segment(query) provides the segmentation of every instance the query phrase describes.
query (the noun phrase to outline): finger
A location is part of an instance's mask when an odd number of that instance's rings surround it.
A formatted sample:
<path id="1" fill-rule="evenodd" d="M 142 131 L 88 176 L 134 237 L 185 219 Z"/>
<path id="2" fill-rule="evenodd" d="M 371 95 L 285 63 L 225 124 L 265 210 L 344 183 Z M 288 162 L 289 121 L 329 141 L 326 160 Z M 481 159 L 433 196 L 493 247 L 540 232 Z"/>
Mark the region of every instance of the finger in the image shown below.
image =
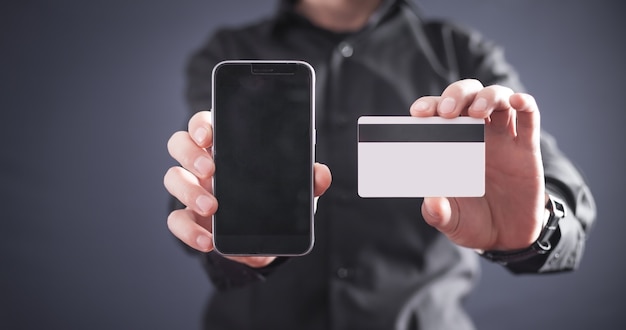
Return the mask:
<path id="1" fill-rule="evenodd" d="M 170 155 L 182 165 L 186 169 L 201 178 L 207 178 L 213 175 L 215 167 L 213 160 L 209 152 L 197 145 L 196 143 L 188 133 L 183 131 L 180 131 L 173 134 L 170 138 L 167 145 Z"/>
<path id="2" fill-rule="evenodd" d="M 176 166 L 169 169 L 166 173 L 164 179 L 164 184 L 169 193 L 178 199 L 182 203 L 195 211 L 201 215 L 208 216 L 214 214 L 218 207 L 216 198 L 200 185 L 199 179 L 189 172 L 181 167 Z"/>
<path id="3" fill-rule="evenodd" d="M 515 114 L 510 105 L 509 99 L 513 92 L 510 88 L 497 85 L 493 85 L 484 88 L 476 94 L 475 98 L 468 110 L 468 115 L 477 118 L 489 118 L 489 128 L 491 133 L 504 134 L 515 137 Z"/>
<path id="4" fill-rule="evenodd" d="M 433 116 L 437 114 L 437 109 L 439 97 L 431 96 L 426 96 L 419 98 L 411 105 L 410 110 L 410 114 L 415 117 L 429 117 Z"/>
<path id="5" fill-rule="evenodd" d="M 326 165 L 318 163 L 314 163 L 314 196 L 320 196 L 328 189 L 330 185 L 332 180 L 332 176 L 330 170 Z"/>
<path id="6" fill-rule="evenodd" d="M 491 86 L 486 93 L 485 98 L 492 97 L 489 100 L 491 108 L 488 112 L 490 112 L 486 134 L 492 134 L 504 136 L 511 139 L 515 138 L 516 134 L 516 126 L 517 116 L 515 112 L 511 107 L 509 100 L 510 97 L 514 92 L 508 88 L 500 86 Z M 473 114 L 478 111 L 472 110 Z"/>
<path id="7" fill-rule="evenodd" d="M 516 110 L 517 118 L 517 140 L 518 142 L 538 147 L 540 138 L 540 113 L 535 99 L 530 95 L 522 93 L 518 93 L 510 96 L 510 103 L 512 108 Z"/>
<path id="8" fill-rule="evenodd" d="M 459 224 L 458 217 L 453 217 L 453 213 L 450 201 L 448 198 L 440 197 L 428 197 L 423 200 L 421 209 L 424 220 L 430 225 L 449 237 L 454 236 L 458 228 Z"/>
<path id="9" fill-rule="evenodd" d="M 442 94 L 437 108 L 437 112 L 441 117 L 450 118 L 454 118 L 459 116 L 467 111 L 467 107 L 472 103 L 476 94 L 483 89 L 483 85 L 478 80 L 472 79 L 465 79 L 453 83 L 446 88 Z"/>
<path id="10" fill-rule="evenodd" d="M 468 110 L 468 115 L 475 118 L 486 118 L 490 116 L 493 111 L 502 110 L 506 110 L 510 108 L 509 98 L 514 93 L 510 88 L 497 85 L 490 85 L 477 92 L 473 101 Z"/>
<path id="11" fill-rule="evenodd" d="M 188 126 L 188 131 L 190 135 L 198 146 L 204 148 L 208 148 L 212 146 L 213 140 L 213 133 L 211 121 L 211 112 L 207 111 L 200 111 L 193 115 L 189 121 Z"/>
<path id="12" fill-rule="evenodd" d="M 213 243 L 210 225 L 210 220 L 206 218 L 202 218 L 189 209 L 180 209 L 170 213 L 167 220 L 168 227 L 172 234 L 189 246 L 199 251 L 206 252 L 213 250 Z"/>

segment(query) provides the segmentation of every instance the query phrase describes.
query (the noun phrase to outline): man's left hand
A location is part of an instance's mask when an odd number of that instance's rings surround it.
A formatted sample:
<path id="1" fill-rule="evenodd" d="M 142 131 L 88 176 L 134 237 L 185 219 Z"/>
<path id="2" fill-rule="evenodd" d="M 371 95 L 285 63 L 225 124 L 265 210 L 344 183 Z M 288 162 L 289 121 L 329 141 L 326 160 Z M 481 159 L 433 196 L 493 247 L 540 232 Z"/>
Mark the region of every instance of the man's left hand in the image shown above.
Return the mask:
<path id="1" fill-rule="evenodd" d="M 468 79 L 456 82 L 447 87 L 441 96 L 424 96 L 415 101 L 410 110 L 411 115 L 417 117 L 439 116 L 447 118 L 466 116 L 485 119 L 486 177 L 484 197 L 470 198 L 436 197 L 425 198 L 421 208 L 424 219 L 458 245 L 481 250 L 514 250 L 528 247 L 537 239 L 542 228 L 546 198 L 543 169 L 540 148 L 540 117 L 537 105 L 533 97 L 527 94 L 515 93 L 508 88 L 496 85 L 485 87 L 477 80 Z M 458 171 L 463 171 L 463 164 L 458 164 Z"/>

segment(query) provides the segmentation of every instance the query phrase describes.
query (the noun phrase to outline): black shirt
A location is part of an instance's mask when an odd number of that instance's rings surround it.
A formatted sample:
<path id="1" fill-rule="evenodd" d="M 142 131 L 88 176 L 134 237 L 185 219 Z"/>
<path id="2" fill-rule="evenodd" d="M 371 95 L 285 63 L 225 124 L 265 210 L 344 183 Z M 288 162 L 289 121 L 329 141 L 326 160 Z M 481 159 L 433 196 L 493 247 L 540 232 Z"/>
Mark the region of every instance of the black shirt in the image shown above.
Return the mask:
<path id="1" fill-rule="evenodd" d="M 257 270 L 230 261 L 214 253 L 206 254 L 207 270 L 217 289 L 211 298 L 205 318 L 208 329 L 473 329 L 472 324 L 462 307 L 462 300 L 472 288 L 478 273 L 476 252 L 453 245 L 447 238 L 425 223 L 421 216 L 419 199 L 361 199 L 357 193 L 357 154 L 356 129 L 357 118 L 363 115 L 407 115 L 411 102 L 423 95 L 439 95 L 451 82 L 465 78 L 479 79 L 484 85 L 501 84 L 519 91 L 523 89 L 515 73 L 503 59 L 501 50 L 472 31 L 444 22 L 425 22 L 407 1 L 385 1 L 362 31 L 349 34 L 337 34 L 318 28 L 294 12 L 290 3 L 284 2 L 275 17 L 236 29 L 221 29 L 194 55 L 188 68 L 188 98 L 192 112 L 211 108 L 211 70 L 216 63 L 225 59 L 295 59 L 308 61 L 317 72 L 317 161 L 327 164 L 333 173 L 333 185 L 319 201 L 315 222 L 315 247 L 309 255 L 288 259 L 281 258 L 266 268 Z M 559 151 L 550 136 L 542 132 L 542 150 L 548 191 L 567 201 L 569 216 L 562 221 L 553 253 L 507 266 L 513 272 L 549 272 L 575 269 L 580 259 L 586 232 L 595 218 L 593 199 L 579 173 Z"/>

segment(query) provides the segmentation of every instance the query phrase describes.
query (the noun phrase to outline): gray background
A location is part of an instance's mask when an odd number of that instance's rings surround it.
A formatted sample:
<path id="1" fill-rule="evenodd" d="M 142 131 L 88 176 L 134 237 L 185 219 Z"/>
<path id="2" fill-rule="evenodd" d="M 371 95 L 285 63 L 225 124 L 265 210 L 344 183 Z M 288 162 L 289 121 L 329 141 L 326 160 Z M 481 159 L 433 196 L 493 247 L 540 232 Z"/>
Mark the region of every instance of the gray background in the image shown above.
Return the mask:
<path id="1" fill-rule="evenodd" d="M 104 1 L 4 1 L 0 7 L 0 329 L 197 329 L 206 298 L 211 289 L 197 261 L 185 254 L 165 227 L 167 196 L 161 177 L 172 163 L 164 147 L 170 134 L 185 123 L 183 68 L 190 52 L 200 45 L 218 25 L 243 23 L 273 12 L 274 0 L 199 1 L 114 0 Z M 585 172 L 599 206 L 599 222 L 592 235 L 581 268 L 575 273 L 544 276 L 514 276 L 495 265 L 484 263 L 484 276 L 467 305 L 480 329 L 604 329 L 625 327 L 624 298 L 625 228 L 622 209 L 625 190 L 624 125 L 624 6 L 622 1 L 522 0 L 419 0 L 427 16 L 449 18 L 479 30 L 505 47 L 509 61 L 519 69 L 522 79 L 541 105 L 543 125 L 559 139 L 561 147 Z"/>

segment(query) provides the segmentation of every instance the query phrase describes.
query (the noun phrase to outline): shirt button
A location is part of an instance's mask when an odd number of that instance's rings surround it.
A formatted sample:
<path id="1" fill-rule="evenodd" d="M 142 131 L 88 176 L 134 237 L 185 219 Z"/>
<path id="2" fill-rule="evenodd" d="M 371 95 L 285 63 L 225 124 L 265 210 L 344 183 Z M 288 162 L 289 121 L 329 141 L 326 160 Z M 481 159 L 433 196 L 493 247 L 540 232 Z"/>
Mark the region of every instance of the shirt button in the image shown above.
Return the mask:
<path id="1" fill-rule="evenodd" d="M 354 50 L 352 46 L 348 43 L 347 42 L 343 42 L 339 44 L 339 50 L 342 56 L 347 58 L 352 56 L 354 52 Z"/>
<path id="2" fill-rule="evenodd" d="M 347 268 L 341 267 L 336 270 L 336 276 L 340 279 L 346 279 L 350 275 L 350 271 Z"/>

